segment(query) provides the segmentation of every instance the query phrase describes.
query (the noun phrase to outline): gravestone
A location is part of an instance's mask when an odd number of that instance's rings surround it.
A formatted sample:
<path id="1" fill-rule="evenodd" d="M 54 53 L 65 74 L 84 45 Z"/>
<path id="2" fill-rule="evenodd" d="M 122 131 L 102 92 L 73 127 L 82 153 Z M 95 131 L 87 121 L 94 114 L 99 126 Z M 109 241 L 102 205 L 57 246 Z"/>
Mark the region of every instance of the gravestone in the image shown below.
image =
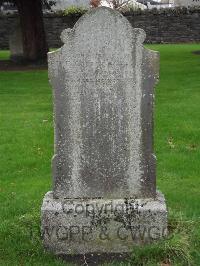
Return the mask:
<path id="1" fill-rule="evenodd" d="M 54 156 L 52 160 L 53 182 L 53 191 L 46 194 L 43 201 L 42 210 L 42 237 L 45 248 L 57 254 L 114 253 L 129 252 L 134 244 L 147 243 L 167 235 L 167 214 L 164 196 L 156 190 L 156 161 L 153 151 L 153 112 L 154 86 L 158 79 L 159 65 L 159 54 L 143 47 L 145 32 L 140 29 L 133 29 L 125 17 L 113 10 L 105 7 L 101 7 L 90 11 L 80 18 L 73 29 L 64 30 L 61 36 L 64 45 L 58 50 L 48 54 L 49 70 L 49 77 L 53 90 L 55 134 L 55 141 Z"/>
<path id="2" fill-rule="evenodd" d="M 10 59 L 15 62 L 19 62 L 23 61 L 23 48 L 22 35 L 21 28 L 19 23 L 17 23 L 14 29 L 11 33 L 9 37 L 9 46 L 10 54 Z"/>

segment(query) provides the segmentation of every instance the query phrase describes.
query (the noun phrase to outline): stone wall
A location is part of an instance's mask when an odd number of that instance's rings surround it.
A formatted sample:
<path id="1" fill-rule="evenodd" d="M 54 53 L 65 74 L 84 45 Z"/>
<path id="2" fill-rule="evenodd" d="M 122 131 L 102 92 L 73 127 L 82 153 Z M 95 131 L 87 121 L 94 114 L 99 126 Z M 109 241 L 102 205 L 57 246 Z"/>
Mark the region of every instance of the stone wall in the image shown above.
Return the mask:
<path id="1" fill-rule="evenodd" d="M 172 43 L 195 42 L 200 42 L 200 9 L 192 9 L 180 8 L 178 9 L 149 10 L 143 11 L 139 11 L 131 12 L 124 14 L 128 19 L 134 27 L 138 27 L 144 29 L 147 35 L 146 43 Z M 44 20 L 49 47 L 61 47 L 60 35 L 61 31 L 66 28 L 73 26 L 80 16 L 81 15 L 76 15 L 64 16 L 58 15 L 46 14 L 44 16 Z M 8 39 L 9 33 L 13 29 L 17 19 L 17 15 L 5 15 L 0 17 L 0 49 L 8 49 Z M 94 29 L 95 31 L 95 24 Z"/>
<path id="2" fill-rule="evenodd" d="M 16 24 L 17 26 L 18 21 L 18 17 L 15 15 L 7 15 L 9 16 L 4 15 L 0 15 L 0 49 L 8 49 L 9 45 L 9 35 L 15 27 Z"/>

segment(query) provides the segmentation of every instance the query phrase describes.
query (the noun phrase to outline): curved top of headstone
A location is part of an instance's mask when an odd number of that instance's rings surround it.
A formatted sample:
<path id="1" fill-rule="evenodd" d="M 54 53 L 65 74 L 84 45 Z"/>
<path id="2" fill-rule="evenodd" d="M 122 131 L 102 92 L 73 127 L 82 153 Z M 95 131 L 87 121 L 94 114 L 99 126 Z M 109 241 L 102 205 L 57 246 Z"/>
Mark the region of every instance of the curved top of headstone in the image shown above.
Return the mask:
<path id="1" fill-rule="evenodd" d="M 127 33 L 131 34 L 133 33 L 138 38 L 138 42 L 141 44 L 143 43 L 146 37 L 146 33 L 142 29 L 138 28 L 133 28 L 131 24 L 129 22 L 122 14 L 117 11 L 107 7 L 97 7 L 99 8 L 94 8 L 89 11 L 82 16 L 76 23 L 73 29 L 65 29 L 61 34 L 61 39 L 64 44 L 68 44 L 67 43 L 72 34 L 77 31 L 78 32 L 82 31 L 85 32 L 86 30 L 85 26 L 89 24 L 91 24 L 89 28 L 91 30 L 95 32 L 95 31 L 100 30 L 98 29 L 104 30 L 106 25 L 109 26 L 109 30 L 113 28 L 114 29 L 116 29 L 119 33 L 123 33 L 119 31 L 123 29 L 128 32 Z M 127 36 L 127 38 L 129 37 L 131 36 Z"/>

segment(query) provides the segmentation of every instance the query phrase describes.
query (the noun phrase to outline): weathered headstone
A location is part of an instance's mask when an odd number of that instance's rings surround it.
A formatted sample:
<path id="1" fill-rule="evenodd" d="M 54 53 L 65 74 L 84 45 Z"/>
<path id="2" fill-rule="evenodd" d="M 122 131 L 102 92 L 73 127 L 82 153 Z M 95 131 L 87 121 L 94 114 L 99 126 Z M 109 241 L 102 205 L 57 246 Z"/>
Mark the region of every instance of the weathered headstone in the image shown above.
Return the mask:
<path id="1" fill-rule="evenodd" d="M 15 62 L 19 62 L 23 61 L 23 48 L 22 35 L 21 28 L 19 23 L 17 23 L 15 28 L 14 29 L 11 33 L 9 37 L 9 46 L 10 54 L 10 59 Z"/>
<path id="2" fill-rule="evenodd" d="M 153 104 L 154 92 L 153 88 L 158 78 L 159 64 L 159 54 L 144 48 L 143 43 L 146 34 L 140 29 L 133 29 L 127 20 L 119 13 L 108 8 L 102 7 L 93 10 L 84 15 L 76 24 L 72 30 L 68 29 L 63 32 L 61 36 L 64 46 L 58 51 L 49 53 L 49 76 L 53 89 L 54 100 L 55 152 L 52 163 L 54 181 L 53 186 L 53 192 L 48 192 L 45 196 L 42 208 L 42 234 L 45 247 L 57 254 L 77 254 L 107 252 L 117 253 L 130 251 L 133 245 L 150 241 L 163 237 L 167 232 L 167 214 L 164 196 L 156 190 L 155 157 L 153 153 Z"/>

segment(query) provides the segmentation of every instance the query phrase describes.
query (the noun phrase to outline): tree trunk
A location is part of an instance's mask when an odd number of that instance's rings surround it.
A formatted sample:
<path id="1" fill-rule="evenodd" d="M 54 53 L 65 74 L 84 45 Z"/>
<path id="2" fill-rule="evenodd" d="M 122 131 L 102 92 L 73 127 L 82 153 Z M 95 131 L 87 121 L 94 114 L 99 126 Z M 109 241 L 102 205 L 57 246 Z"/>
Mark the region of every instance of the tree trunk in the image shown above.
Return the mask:
<path id="1" fill-rule="evenodd" d="M 22 28 L 23 43 L 24 59 L 28 61 L 41 61 L 46 59 L 48 49 L 47 47 L 45 35 L 43 19 L 42 6 L 41 0 L 16 0 L 16 2 L 20 18 L 21 30 Z"/>

